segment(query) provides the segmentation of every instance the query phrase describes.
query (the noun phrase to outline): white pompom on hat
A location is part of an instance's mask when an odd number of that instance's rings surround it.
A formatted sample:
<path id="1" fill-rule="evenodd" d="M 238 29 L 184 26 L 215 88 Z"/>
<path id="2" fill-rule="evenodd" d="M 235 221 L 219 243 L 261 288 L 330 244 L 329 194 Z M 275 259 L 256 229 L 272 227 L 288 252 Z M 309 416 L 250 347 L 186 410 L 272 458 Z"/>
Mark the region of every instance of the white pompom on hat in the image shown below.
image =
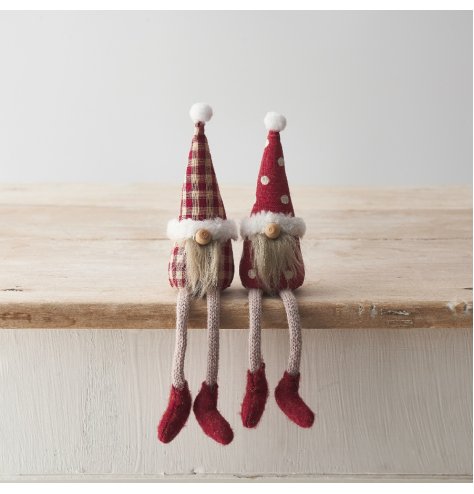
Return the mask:
<path id="1" fill-rule="evenodd" d="M 274 112 L 268 112 L 264 119 L 264 123 L 267 130 L 272 131 L 279 132 L 284 130 L 287 122 L 285 117 L 281 114 Z"/>
<path id="2" fill-rule="evenodd" d="M 209 121 L 213 115 L 213 111 L 210 105 L 203 103 L 194 103 L 190 109 L 189 114 L 191 119 L 195 124 L 200 122 L 204 123 Z"/>

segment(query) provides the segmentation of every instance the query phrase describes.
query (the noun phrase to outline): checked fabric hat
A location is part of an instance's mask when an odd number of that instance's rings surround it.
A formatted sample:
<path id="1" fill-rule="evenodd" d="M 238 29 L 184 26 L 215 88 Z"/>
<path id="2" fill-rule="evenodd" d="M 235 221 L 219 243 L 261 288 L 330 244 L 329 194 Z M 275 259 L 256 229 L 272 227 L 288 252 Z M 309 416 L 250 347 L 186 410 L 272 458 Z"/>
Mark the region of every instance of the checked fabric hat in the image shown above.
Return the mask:
<path id="1" fill-rule="evenodd" d="M 220 282 L 220 289 L 226 288 L 232 281 L 234 270 L 231 241 L 238 238 L 237 229 L 235 222 L 227 219 L 224 205 L 221 196 L 205 132 L 205 123 L 210 120 L 213 114 L 212 108 L 208 105 L 203 103 L 196 103 L 191 107 L 190 116 L 195 125 L 181 196 L 180 210 L 178 218 L 170 221 L 167 229 L 168 237 L 176 242 L 172 252 L 172 256 L 169 265 L 169 280 L 171 285 L 178 288 L 186 287 L 186 265 L 183 241 L 194 238 L 199 230 L 206 230 L 212 236 L 212 240 L 217 240 L 222 244 Z"/>
<path id="2" fill-rule="evenodd" d="M 205 124 L 202 120 L 195 122 L 195 128 L 188 159 L 188 163 L 182 189 L 181 206 L 179 220 L 188 219 L 199 221 L 216 218 L 226 219 L 226 214 L 216 177 L 211 156 L 207 139 L 204 130 Z"/>

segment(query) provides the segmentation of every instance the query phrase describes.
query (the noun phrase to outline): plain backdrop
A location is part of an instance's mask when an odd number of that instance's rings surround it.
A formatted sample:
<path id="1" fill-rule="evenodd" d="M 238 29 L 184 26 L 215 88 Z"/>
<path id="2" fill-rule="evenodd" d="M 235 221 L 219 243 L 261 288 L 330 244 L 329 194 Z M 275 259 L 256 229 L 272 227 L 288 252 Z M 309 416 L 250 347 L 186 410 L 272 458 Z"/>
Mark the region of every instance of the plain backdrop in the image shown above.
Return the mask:
<path id="1" fill-rule="evenodd" d="M 266 111 L 273 110 L 286 114 L 289 123 L 282 137 L 290 183 L 313 185 L 381 185 L 406 186 L 464 184 L 472 182 L 472 13 L 459 11 L 417 12 L 271 11 L 151 12 L 125 11 L 119 12 L 0 12 L 0 181 L 7 182 L 144 182 L 179 183 L 183 177 L 193 128 L 187 112 L 194 101 L 207 101 L 214 107 L 214 117 L 206 129 L 219 182 L 254 185 L 266 136 L 262 121 Z"/>

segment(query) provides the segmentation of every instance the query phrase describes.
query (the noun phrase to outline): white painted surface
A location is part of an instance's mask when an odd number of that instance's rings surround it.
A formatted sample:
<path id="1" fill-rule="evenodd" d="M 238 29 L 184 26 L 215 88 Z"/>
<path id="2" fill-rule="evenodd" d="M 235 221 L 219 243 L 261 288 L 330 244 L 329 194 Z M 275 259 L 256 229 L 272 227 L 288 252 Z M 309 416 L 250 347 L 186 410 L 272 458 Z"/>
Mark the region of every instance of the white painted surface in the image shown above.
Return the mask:
<path id="1" fill-rule="evenodd" d="M 309 11 L 101 12 L 0 12 L 0 137 L 0 181 L 23 182 L 99 181 L 181 183 L 192 133 L 188 110 L 195 101 L 209 101 L 215 110 L 207 132 L 220 184 L 255 184 L 266 135 L 263 118 L 271 109 L 285 114 L 288 119 L 283 141 L 289 185 L 427 185 L 470 184 L 472 180 L 472 13 L 468 11 Z"/>
<path id="2" fill-rule="evenodd" d="M 167 400 L 170 366 L 174 337 L 173 331 L 155 330 L 1 330 L 0 335 L 0 479 L 14 479 L 26 475 L 36 478 L 160 478 L 165 474 L 171 476 L 222 475 L 241 476 L 308 476 L 312 479 L 353 479 L 368 474 L 374 478 L 450 478 L 465 479 L 472 474 L 472 332 L 464 329 L 428 330 L 307 330 L 304 334 L 302 393 L 318 415 L 312 430 L 300 430 L 282 415 L 271 396 L 261 423 L 256 430 L 244 430 L 238 412 L 243 393 L 246 364 L 246 331 L 222 331 L 220 387 L 220 408 L 234 427 L 235 440 L 229 447 L 221 447 L 203 435 L 193 416 L 175 441 L 166 447 L 156 440 L 156 426 Z M 288 345 L 285 330 L 268 330 L 263 333 L 263 346 L 271 389 L 275 386 L 285 365 Z M 205 373 L 205 332 L 192 330 L 186 369 L 194 396 Z"/>

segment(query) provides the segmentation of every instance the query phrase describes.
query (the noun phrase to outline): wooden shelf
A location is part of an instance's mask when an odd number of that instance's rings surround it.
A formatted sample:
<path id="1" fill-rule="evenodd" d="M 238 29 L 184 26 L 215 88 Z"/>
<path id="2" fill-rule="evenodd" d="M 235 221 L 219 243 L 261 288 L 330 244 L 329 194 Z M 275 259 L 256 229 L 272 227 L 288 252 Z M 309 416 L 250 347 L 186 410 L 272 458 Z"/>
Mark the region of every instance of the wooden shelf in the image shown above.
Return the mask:
<path id="1" fill-rule="evenodd" d="M 0 185 L 0 328 L 120 328 L 129 329 L 173 328 L 176 294 L 167 282 L 167 265 L 171 244 L 165 236 L 166 222 L 177 215 L 180 187 L 151 185 Z M 306 284 L 297 292 L 304 328 L 439 328 L 470 327 L 472 323 L 472 191 L 468 188 L 378 189 L 332 189 L 292 187 L 292 196 L 297 214 L 306 219 L 308 232 L 301 245 L 307 271 Z M 237 274 L 231 288 L 225 291 L 223 299 L 222 328 L 247 328 L 247 297 Z M 241 188 L 220 186 L 229 217 L 238 220 L 248 215 L 254 199 L 254 187 Z M 285 328 L 286 324 L 281 300 L 267 297 L 264 302 L 264 328 Z M 189 327 L 201 328 L 206 326 L 205 302 L 201 300 L 194 303 Z M 234 248 L 236 269 L 240 258 L 241 243 L 236 241 Z"/>

